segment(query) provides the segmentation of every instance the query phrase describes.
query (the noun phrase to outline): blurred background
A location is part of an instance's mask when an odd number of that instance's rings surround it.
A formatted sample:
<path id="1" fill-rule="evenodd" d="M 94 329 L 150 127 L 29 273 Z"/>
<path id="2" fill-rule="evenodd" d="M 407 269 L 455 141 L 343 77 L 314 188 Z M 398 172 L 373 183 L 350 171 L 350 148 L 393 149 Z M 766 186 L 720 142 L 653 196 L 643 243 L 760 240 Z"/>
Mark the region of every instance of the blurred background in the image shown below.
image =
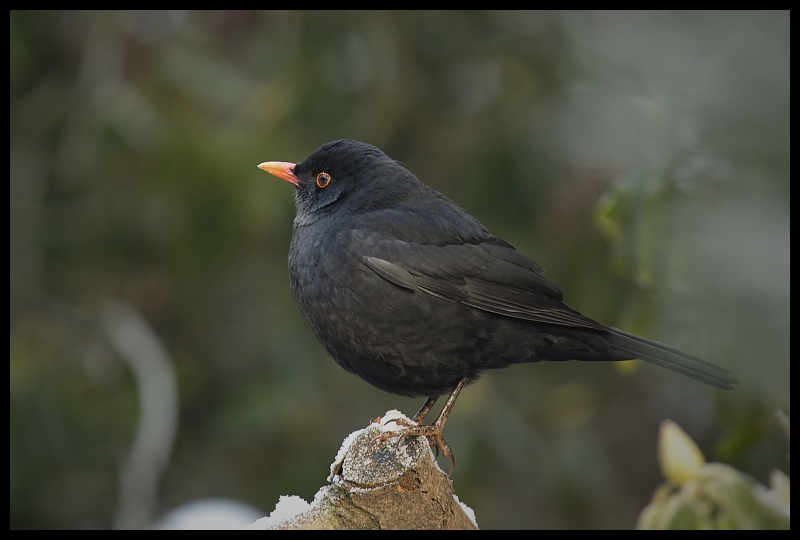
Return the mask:
<path id="1" fill-rule="evenodd" d="M 237 499 L 268 515 L 282 494 L 313 499 L 344 437 L 393 407 L 412 415 L 424 400 L 386 395 L 340 369 L 317 343 L 291 299 L 286 261 L 294 210 L 292 187 L 255 168 L 262 160 L 300 161 L 323 142 L 348 137 L 375 144 L 482 221 L 490 230 L 539 262 L 573 307 L 597 320 L 677 346 L 733 371 L 742 382 L 734 393 L 719 391 L 672 372 L 635 362 L 593 365 L 575 362 L 521 365 L 488 374 L 463 392 L 444 432 L 458 459 L 452 479 L 459 498 L 474 509 L 481 528 L 631 528 L 661 479 L 655 454 L 658 424 L 671 417 L 697 441 L 708 459 L 728 462 L 764 483 L 774 467 L 789 472 L 788 445 L 773 412 L 789 410 L 789 178 L 789 13 L 381 12 L 10 12 L 10 462 L 11 528 L 144 528 L 181 505 L 208 498 Z"/>

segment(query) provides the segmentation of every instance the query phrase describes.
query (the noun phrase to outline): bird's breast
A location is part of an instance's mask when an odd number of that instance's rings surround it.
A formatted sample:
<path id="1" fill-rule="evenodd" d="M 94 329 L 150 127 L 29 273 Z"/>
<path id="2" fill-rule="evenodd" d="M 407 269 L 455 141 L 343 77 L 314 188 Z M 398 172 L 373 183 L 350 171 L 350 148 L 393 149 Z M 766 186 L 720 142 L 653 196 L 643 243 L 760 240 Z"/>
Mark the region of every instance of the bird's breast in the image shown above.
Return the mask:
<path id="1" fill-rule="evenodd" d="M 318 339 L 338 364 L 377 387 L 395 393 L 407 395 L 437 395 L 448 392 L 460 378 L 476 371 L 478 356 L 488 340 L 487 330 L 478 318 L 464 318 L 465 306 L 393 284 L 369 268 L 348 230 L 339 234 L 313 227 L 301 227 L 294 230 L 289 260 L 292 293 L 302 314 Z"/>
<path id="2" fill-rule="evenodd" d="M 356 342 L 362 341 L 365 334 L 374 332 L 375 327 L 385 326 L 386 309 L 399 304 L 408 305 L 409 298 L 403 298 L 403 289 L 385 282 L 365 265 L 364 258 L 353 244 L 348 230 L 329 232 L 313 226 L 295 229 L 289 259 L 291 286 L 294 298 L 307 321 L 324 344 L 333 343 L 338 347 L 353 347 Z"/>

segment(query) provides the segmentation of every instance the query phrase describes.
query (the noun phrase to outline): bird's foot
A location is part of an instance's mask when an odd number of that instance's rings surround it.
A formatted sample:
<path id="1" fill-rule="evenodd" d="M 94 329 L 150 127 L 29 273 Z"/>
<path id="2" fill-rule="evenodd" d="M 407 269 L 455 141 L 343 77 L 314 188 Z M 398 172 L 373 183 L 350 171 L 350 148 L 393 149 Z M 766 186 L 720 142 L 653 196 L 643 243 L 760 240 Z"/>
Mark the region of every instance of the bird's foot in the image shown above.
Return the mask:
<path id="1" fill-rule="evenodd" d="M 397 436 L 400 442 L 407 437 L 411 436 L 427 438 L 429 445 L 434 449 L 437 459 L 440 452 L 442 456 L 450 458 L 451 464 L 450 475 L 455 468 L 455 459 L 450 446 L 443 438 L 442 433 L 446 421 L 458 395 L 469 380 L 466 376 L 457 383 L 435 421 L 429 425 L 421 425 L 424 419 L 436 403 L 438 396 L 431 396 L 417 413 L 412 420 L 402 417 L 393 417 L 385 423 L 393 422 L 404 429 L 392 431 L 385 430 L 379 437 L 384 441 Z M 384 419 L 373 419 L 373 422 L 379 422 L 384 426 Z"/>
<path id="2" fill-rule="evenodd" d="M 394 431 L 389 431 L 385 432 L 380 435 L 381 440 L 385 441 L 394 437 L 399 437 L 400 442 L 409 436 L 418 437 L 426 437 L 437 458 L 440 452 L 442 456 L 450 458 L 451 462 L 451 468 L 449 474 L 451 474 L 455 466 L 455 459 L 451 447 L 444 439 L 442 435 L 443 425 L 437 425 L 435 421 L 433 425 L 420 425 L 412 421 L 399 418 L 392 421 L 405 429 Z"/>

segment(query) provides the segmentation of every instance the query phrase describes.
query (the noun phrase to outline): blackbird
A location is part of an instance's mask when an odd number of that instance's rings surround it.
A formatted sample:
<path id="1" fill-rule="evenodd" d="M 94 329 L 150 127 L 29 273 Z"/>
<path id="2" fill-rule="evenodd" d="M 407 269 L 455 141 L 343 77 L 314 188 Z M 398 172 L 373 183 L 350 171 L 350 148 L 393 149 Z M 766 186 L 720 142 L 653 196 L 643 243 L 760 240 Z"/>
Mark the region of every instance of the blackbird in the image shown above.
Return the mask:
<path id="1" fill-rule="evenodd" d="M 428 396 L 427 402 L 401 432 L 403 436 L 426 436 L 435 448 L 452 459 L 452 452 L 440 434 L 463 385 L 475 381 L 485 370 L 544 360 L 618 361 L 637 358 L 667 368 L 724 390 L 738 382 L 728 371 L 672 347 L 600 324 L 567 306 L 560 290 L 544 277 L 540 265 L 488 231 L 477 219 L 435 190 L 420 182 L 415 175 L 374 146 L 349 139 L 325 143 L 300 163 L 264 162 L 258 167 L 294 185 L 296 210 L 289 256 L 291 291 L 300 311 L 320 342 L 340 366 L 382 390 L 404 396 Z M 438 418 L 430 426 L 421 424 L 439 396 L 450 394 Z"/>

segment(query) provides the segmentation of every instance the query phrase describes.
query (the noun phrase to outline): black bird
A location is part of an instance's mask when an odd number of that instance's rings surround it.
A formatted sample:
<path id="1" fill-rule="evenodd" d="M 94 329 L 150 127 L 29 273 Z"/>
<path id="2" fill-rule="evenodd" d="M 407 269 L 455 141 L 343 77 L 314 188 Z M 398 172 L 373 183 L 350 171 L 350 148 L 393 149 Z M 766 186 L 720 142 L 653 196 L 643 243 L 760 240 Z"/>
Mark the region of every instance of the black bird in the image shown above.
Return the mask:
<path id="1" fill-rule="evenodd" d="M 543 268 L 504 241 L 493 236 L 478 220 L 440 193 L 419 181 L 415 175 L 374 146 L 349 139 L 325 143 L 300 163 L 264 162 L 258 167 L 295 185 L 296 212 L 289 255 L 291 288 L 295 301 L 318 339 L 338 364 L 381 390 L 400 395 L 429 397 L 402 435 L 425 436 L 448 458 L 453 455 L 440 433 L 462 386 L 477 379 L 485 370 L 544 360 L 612 361 L 639 358 L 726 390 L 738 381 L 726 370 L 672 347 L 600 324 L 565 305 L 560 289 L 542 276 Z M 437 419 L 430 425 L 420 425 L 440 395 L 451 394 Z"/>

